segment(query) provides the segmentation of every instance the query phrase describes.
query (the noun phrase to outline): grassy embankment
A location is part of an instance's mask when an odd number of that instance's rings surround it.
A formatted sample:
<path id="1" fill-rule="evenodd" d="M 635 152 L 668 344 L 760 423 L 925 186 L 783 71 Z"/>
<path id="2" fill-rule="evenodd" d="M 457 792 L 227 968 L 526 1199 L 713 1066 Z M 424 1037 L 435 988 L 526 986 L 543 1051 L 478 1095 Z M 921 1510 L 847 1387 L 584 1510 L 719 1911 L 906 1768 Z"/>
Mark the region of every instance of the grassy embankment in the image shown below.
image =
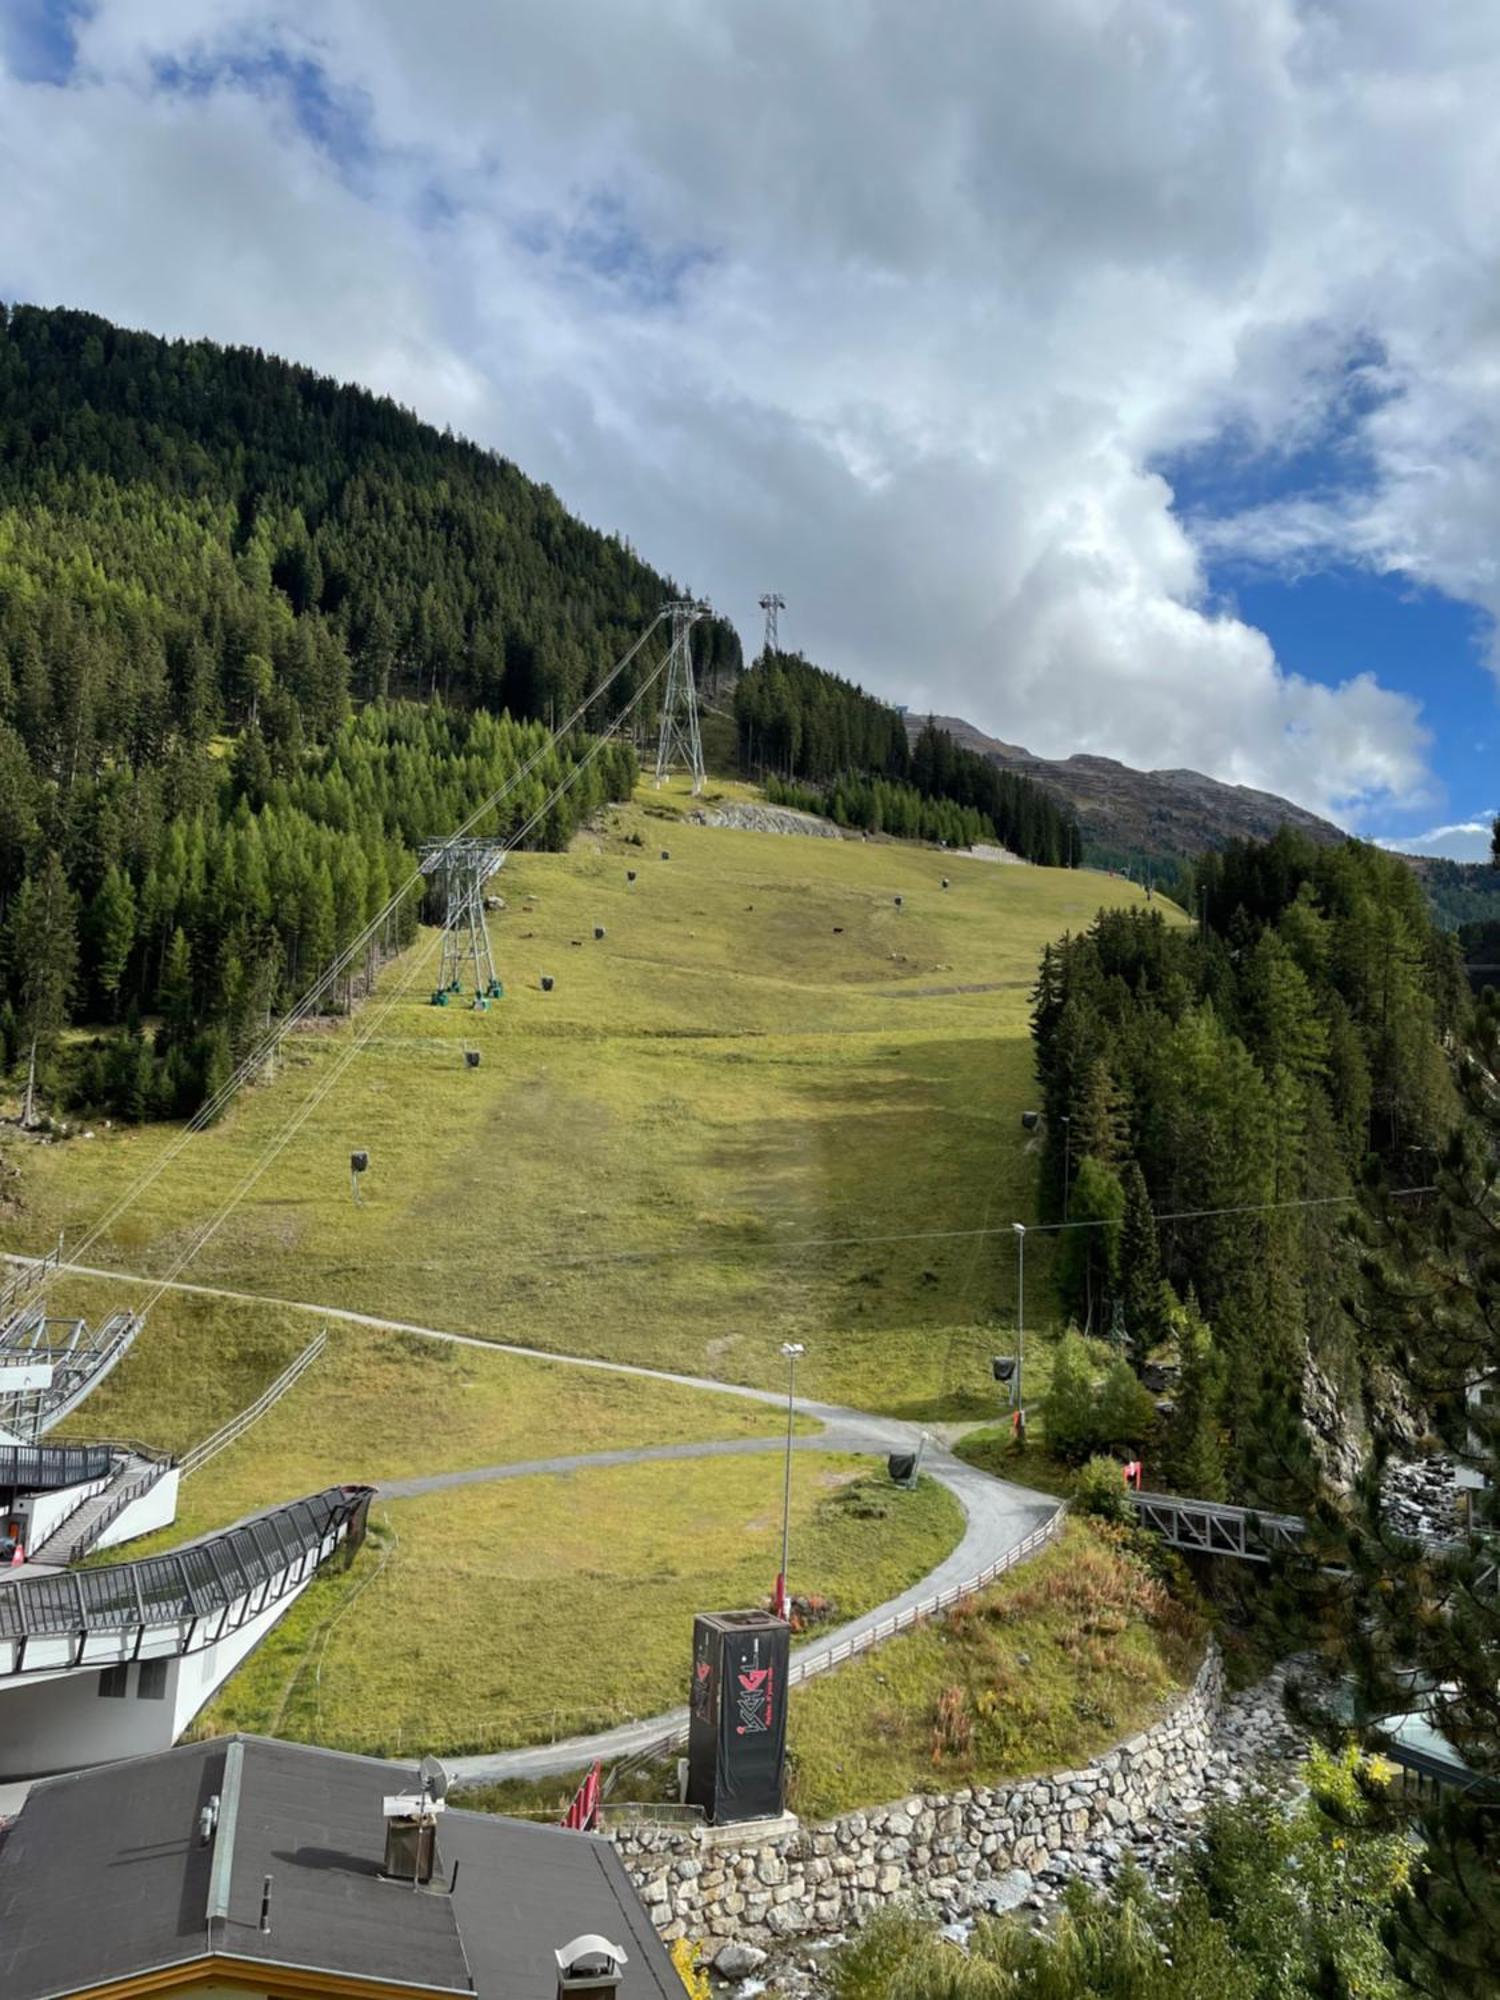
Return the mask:
<path id="1" fill-rule="evenodd" d="M 661 1462 L 471 1488 L 458 1509 L 447 1492 L 377 1506 L 374 1533 L 347 1576 L 320 1578 L 200 1720 L 201 1731 L 245 1728 L 376 1753 L 461 1752 L 542 1740 L 660 1711 L 685 1700 L 691 1615 L 705 1606 L 763 1602 L 780 1561 L 780 1468 L 774 1459 L 727 1457 L 705 1462 Z M 867 1461 L 829 1454 L 800 1454 L 794 1463 L 792 1527 L 795 1587 L 827 1596 L 835 1619 L 857 1615 L 916 1581 L 951 1548 L 961 1528 L 961 1511 L 946 1490 L 926 1481 L 910 1493 L 871 1476 Z"/>
<path id="2" fill-rule="evenodd" d="M 1015 1309 L 1011 1219 L 1030 1215 L 1033 1161 L 1018 1115 L 1033 1102 L 1027 1001 L 1043 943 L 1140 892 L 1112 878 L 998 866 L 902 845 L 776 837 L 684 825 L 680 798 L 646 794 L 568 856 L 519 856 L 499 879 L 509 907 L 491 926 L 508 995 L 485 1015 L 427 1005 L 433 944 L 369 1045 L 187 1275 L 277 1299 L 325 1302 L 495 1339 L 775 1386 L 782 1339 L 807 1343 L 798 1383 L 808 1392 L 929 1421 L 982 1417 L 996 1406 L 987 1363 Z M 775 1423 L 743 1403 L 452 1350 L 390 1334 L 339 1331 L 331 1353 L 267 1422 L 187 1489 L 191 1526 L 205 1526 L 326 1480 L 429 1470 L 683 1436 L 737 1436 Z M 178 1446 L 247 1401 L 316 1327 L 311 1315 L 163 1300 L 136 1350 L 87 1408 L 84 1427 Z M 191 1146 L 91 1253 L 91 1261 L 137 1272 L 161 1271 L 379 1007 L 289 1039 L 281 1072 Z M 27 1248 L 80 1229 L 166 1142 L 154 1129 L 27 1151 L 21 1216 L 6 1222 L 8 1242 Z M 482 1498 L 470 1487 L 436 1502 L 482 1559 L 504 1568 L 511 1545 L 487 1542 Z M 569 1502 L 604 1537 L 609 1511 L 580 1478 Z M 355 1144 L 371 1150 L 363 1205 L 350 1201 L 346 1160 Z M 567 1648 L 569 1577 L 557 1574 L 555 1658 Z M 1033 1314 L 1046 1294 L 1042 1243 L 1027 1264 Z M 371 1686 L 379 1672 L 374 1645 L 351 1669 Z M 460 1624 L 463 1606 L 440 1603 L 433 1614 Z M 385 995 L 406 977 L 405 962 L 386 971 Z M 419 1554 L 428 1525 L 403 1538 Z"/>
<path id="3" fill-rule="evenodd" d="M 848 1666 L 795 1690 L 789 1711 L 789 1806 L 809 1822 L 916 1793 L 945 1791 L 1076 1766 L 1149 1722 L 1190 1679 L 1200 1654 L 1204 1627 L 1195 1609 L 1167 1592 L 1121 1536 L 1086 1521 L 1072 1521 L 1058 1544 L 939 1620 L 916 1628 Z M 494 1785 L 466 1794 L 465 1802 L 502 1812 L 548 1812 L 573 1792 L 579 1773 L 542 1783 Z M 623 1797 L 672 1797 L 673 1771 L 653 1767 L 622 1787 Z"/>
<path id="4" fill-rule="evenodd" d="M 1030 1215 L 1033 1160 L 1018 1114 L 1035 1100 L 1026 1012 L 1042 944 L 1140 892 L 1110 877 L 985 864 L 904 845 L 786 838 L 674 824 L 650 795 L 569 856 L 520 856 L 500 879 L 510 907 L 492 926 L 508 996 L 485 1015 L 427 1006 L 428 968 L 267 1177 L 196 1260 L 190 1276 L 264 1294 L 336 1304 L 490 1337 L 776 1385 L 782 1337 L 806 1340 L 807 1391 L 926 1419 L 979 1417 L 994 1409 L 988 1324 L 1014 1312 L 1012 1221 Z M 329 1026 L 293 1038 L 276 1086 L 253 1091 L 149 1190 L 94 1255 L 127 1270 L 160 1270 L 326 1070 L 351 1029 Z M 7 1233 L 34 1243 L 79 1227 L 162 1146 L 161 1132 L 114 1132 L 28 1156 L 25 1220 Z M 354 1144 L 372 1151 L 363 1205 L 350 1202 L 346 1157 Z M 1035 1246 L 1035 1302 L 1045 1298 L 1046 1247 Z M 991 1228 L 998 1236 L 922 1234 Z"/>

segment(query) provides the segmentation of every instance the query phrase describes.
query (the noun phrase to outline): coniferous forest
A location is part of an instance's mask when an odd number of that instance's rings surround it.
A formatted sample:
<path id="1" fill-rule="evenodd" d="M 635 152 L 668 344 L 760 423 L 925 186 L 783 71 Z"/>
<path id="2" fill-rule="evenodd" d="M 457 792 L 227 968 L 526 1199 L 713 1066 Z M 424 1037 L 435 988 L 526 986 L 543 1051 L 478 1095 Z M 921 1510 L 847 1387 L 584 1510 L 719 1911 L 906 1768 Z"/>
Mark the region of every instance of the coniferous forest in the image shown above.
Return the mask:
<path id="1" fill-rule="evenodd" d="M 1353 1200 L 1374 1172 L 1394 1191 L 1428 1186 L 1458 1113 L 1445 1047 L 1466 1018 L 1469 994 L 1453 939 L 1433 928 L 1419 883 L 1402 862 L 1358 843 L 1320 849 L 1286 828 L 1269 844 L 1240 843 L 1198 864 L 1206 926 L 1172 930 L 1153 912 L 1111 912 L 1043 956 L 1033 1024 L 1046 1114 L 1041 1170 L 1044 1217 L 1103 1225 L 1063 1233 L 1059 1264 L 1065 1307 L 1083 1330 L 1115 1340 L 1140 1363 L 1154 1351 L 1177 1351 L 1193 1418 L 1165 1440 L 1168 1478 L 1211 1437 L 1223 1455 L 1213 1496 L 1299 1504 L 1307 1495 L 1294 1451 L 1302 1414 L 1329 1433 L 1360 1407 L 1363 1354 L 1345 1299 L 1358 1288 L 1358 1254 L 1348 1232 Z"/>
<path id="2" fill-rule="evenodd" d="M 962 747 L 929 722 L 912 745 L 900 711 L 792 653 L 760 658 L 736 683 L 734 707 L 742 769 L 765 780 L 773 800 L 825 812 L 843 825 L 960 845 L 993 840 L 1039 865 L 1074 867 L 1083 859 L 1081 834 L 1073 817 L 1039 786 Z"/>
<path id="3" fill-rule="evenodd" d="M 496 455 L 436 431 L 389 401 L 258 352 L 126 333 L 87 313 L 0 308 L 0 1066 L 38 1052 L 41 1082 L 68 1103 L 131 1117 L 182 1114 L 212 1092 L 256 1028 L 359 930 L 411 867 L 413 842 L 445 831 L 543 742 L 540 732 L 594 689 L 679 586 L 568 514 L 554 495 Z M 896 710 L 788 655 L 741 677 L 740 643 L 727 620 L 708 618 L 694 631 L 694 660 L 705 690 L 740 682 L 734 701 L 745 765 L 812 788 L 807 800 L 850 825 L 959 844 L 992 837 L 1041 862 L 1076 862 L 1076 829 L 1043 794 L 928 732 L 912 752 Z M 612 745 L 537 836 L 557 844 L 602 798 L 628 792 L 635 764 Z M 591 725 L 618 717 L 655 661 L 648 648 L 590 712 Z M 517 800 L 517 823 L 564 771 L 575 750 L 553 754 Z M 105 1029 L 58 1071 L 52 1057 L 70 1020 Z"/>

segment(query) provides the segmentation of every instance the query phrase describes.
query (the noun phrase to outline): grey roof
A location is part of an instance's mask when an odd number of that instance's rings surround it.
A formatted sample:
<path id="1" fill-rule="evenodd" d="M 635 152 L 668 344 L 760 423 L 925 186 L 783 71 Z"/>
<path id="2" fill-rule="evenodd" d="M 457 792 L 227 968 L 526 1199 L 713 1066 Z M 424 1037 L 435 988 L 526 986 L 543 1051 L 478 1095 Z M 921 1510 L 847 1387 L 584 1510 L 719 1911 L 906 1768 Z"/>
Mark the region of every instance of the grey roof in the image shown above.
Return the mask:
<path id="1" fill-rule="evenodd" d="M 557 1983 L 553 1951 L 581 1933 L 601 1932 L 628 1953 L 620 2000 L 680 2000 L 681 1987 L 612 1846 L 592 1836 L 450 1808 L 439 1825 L 440 1884 L 423 1890 L 383 1879 L 383 1795 L 416 1789 L 413 1768 L 253 1736 L 187 1746 L 38 1783 L 0 1845 L 0 1993 L 8 2000 L 53 2000 L 114 1979 L 215 1954 L 494 2000 L 551 2000 Z M 222 1801 L 218 1831 L 207 1846 L 198 1837 L 200 1810 L 215 1793 Z M 260 1930 L 263 1884 L 272 1876 L 269 1931 Z"/>

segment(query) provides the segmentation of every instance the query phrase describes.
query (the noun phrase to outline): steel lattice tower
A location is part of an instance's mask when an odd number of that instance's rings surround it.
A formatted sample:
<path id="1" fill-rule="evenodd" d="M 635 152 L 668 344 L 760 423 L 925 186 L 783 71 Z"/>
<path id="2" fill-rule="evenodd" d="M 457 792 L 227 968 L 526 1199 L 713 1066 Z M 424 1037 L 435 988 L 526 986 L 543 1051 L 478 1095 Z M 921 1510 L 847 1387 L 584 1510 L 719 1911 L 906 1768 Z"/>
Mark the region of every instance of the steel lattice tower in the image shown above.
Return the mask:
<path id="1" fill-rule="evenodd" d="M 768 660 L 779 651 L 778 616 L 780 610 L 786 608 L 786 600 L 778 593 L 763 594 L 758 603 L 765 614 L 765 625 L 763 655 Z"/>
<path id="2" fill-rule="evenodd" d="M 708 603 L 682 599 L 668 605 L 672 620 L 672 639 L 667 661 L 654 782 L 660 787 L 674 762 L 685 765 L 691 776 L 691 790 L 695 795 L 702 790 L 705 777 L 696 692 L 691 655 L 691 630 L 694 623 L 709 612 Z"/>
<path id="3" fill-rule="evenodd" d="M 423 844 L 421 872 L 439 883 L 445 900 L 440 978 L 432 997 L 432 1005 L 446 1005 L 450 994 L 461 993 L 472 980 L 473 1006 L 482 1009 L 504 993 L 491 952 L 483 904 L 484 885 L 503 865 L 506 849 L 497 841 L 465 837 Z"/>

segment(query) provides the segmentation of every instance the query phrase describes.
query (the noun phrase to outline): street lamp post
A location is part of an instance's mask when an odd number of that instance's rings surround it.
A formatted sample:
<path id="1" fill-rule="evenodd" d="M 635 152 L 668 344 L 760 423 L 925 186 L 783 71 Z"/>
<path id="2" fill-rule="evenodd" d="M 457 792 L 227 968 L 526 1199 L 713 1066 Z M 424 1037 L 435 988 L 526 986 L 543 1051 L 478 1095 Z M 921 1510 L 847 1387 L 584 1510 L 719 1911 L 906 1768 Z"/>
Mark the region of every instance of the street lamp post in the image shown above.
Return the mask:
<path id="1" fill-rule="evenodd" d="M 1071 1118 L 1065 1115 L 1059 1119 L 1064 1129 L 1065 1147 L 1064 1210 L 1064 1221 L 1069 1220 L 1071 1183 Z"/>
<path id="2" fill-rule="evenodd" d="M 790 1498 L 794 1416 L 795 1371 L 798 1358 L 806 1351 L 802 1343 L 785 1342 L 779 1350 L 788 1363 L 786 1449 L 785 1454 L 783 1522 L 781 1568 L 777 1583 L 777 1614 L 785 1619 L 789 1614 L 788 1586 Z"/>
<path id="3" fill-rule="evenodd" d="M 1017 1269 L 1018 1300 L 1017 1309 L 1017 1359 L 1015 1375 L 1015 1406 L 1019 1414 L 1018 1431 L 1023 1439 L 1025 1426 L 1023 1378 L 1024 1370 L 1024 1258 L 1025 1226 L 1016 1221 L 1013 1226 L 1017 1247 L 1018 1264 Z"/>

